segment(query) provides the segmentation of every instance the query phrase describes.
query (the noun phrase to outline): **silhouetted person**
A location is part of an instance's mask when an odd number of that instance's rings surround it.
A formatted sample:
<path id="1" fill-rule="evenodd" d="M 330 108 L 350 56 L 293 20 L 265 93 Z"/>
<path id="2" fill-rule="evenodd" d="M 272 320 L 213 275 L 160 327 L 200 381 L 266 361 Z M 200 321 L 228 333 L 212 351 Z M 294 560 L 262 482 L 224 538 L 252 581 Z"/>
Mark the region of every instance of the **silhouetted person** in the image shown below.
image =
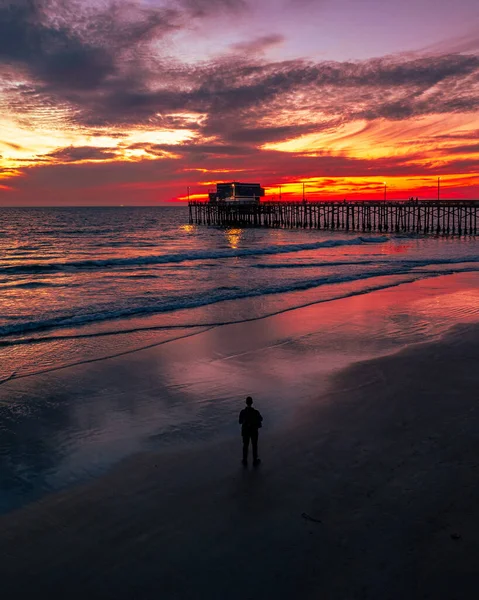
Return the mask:
<path id="1" fill-rule="evenodd" d="M 263 419 L 259 411 L 252 407 L 253 401 L 249 395 L 246 399 L 246 407 L 240 413 L 239 418 L 239 422 L 242 426 L 243 448 L 243 465 L 247 465 L 249 444 L 250 440 L 252 444 L 253 460 L 253 464 L 255 465 L 259 464 L 260 460 L 258 457 L 258 430 L 262 425 L 262 421 Z"/>

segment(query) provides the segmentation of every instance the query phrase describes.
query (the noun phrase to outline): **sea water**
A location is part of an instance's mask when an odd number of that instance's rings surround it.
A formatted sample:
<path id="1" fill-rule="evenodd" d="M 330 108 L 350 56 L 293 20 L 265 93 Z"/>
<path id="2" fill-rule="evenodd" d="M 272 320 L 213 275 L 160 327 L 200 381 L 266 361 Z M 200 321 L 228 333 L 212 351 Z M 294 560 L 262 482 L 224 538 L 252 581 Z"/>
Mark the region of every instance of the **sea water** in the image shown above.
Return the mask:
<path id="1" fill-rule="evenodd" d="M 410 281 L 453 272 L 479 270 L 479 249 L 475 238 L 438 238 L 301 230 L 211 228 L 188 225 L 186 207 L 154 208 L 0 208 L 0 380 L 60 366 L 69 362 L 106 354 L 108 344 L 91 343 L 91 336 L 117 334 L 110 349 L 127 348 L 143 328 L 156 326 L 158 332 L 184 331 L 192 327 L 252 319 L 311 302 L 333 299 L 393 285 L 398 281 Z"/>

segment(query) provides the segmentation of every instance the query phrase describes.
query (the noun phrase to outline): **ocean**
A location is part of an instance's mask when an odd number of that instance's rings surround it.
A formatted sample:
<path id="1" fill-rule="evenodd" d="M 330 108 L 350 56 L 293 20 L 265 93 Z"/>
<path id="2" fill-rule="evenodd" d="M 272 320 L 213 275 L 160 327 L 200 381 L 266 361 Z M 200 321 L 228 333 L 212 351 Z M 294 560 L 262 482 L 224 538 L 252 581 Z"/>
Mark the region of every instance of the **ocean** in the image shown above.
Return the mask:
<path id="1" fill-rule="evenodd" d="M 440 336 L 453 324 L 479 321 L 479 249 L 476 239 L 275 229 L 226 229 L 188 225 L 187 207 L 115 208 L 0 208 L 0 455 L 3 467 L 0 472 L 0 510 L 8 510 L 42 494 L 86 479 L 136 451 L 234 433 L 237 395 L 252 388 L 261 393 L 272 423 L 279 425 L 288 417 L 292 395 L 307 397 L 318 383 L 313 374 Z M 186 338 L 179 355 L 174 344 Z M 273 316 L 290 315 L 278 325 Z M 145 350 L 157 348 L 156 361 Z M 246 336 L 240 326 L 253 323 Z M 309 307 L 309 312 L 297 312 L 299 307 Z M 253 336 L 263 341 L 254 347 Z M 447 276 L 456 274 L 454 286 Z"/>
<path id="2" fill-rule="evenodd" d="M 404 282 L 464 271 L 479 271 L 479 251 L 475 238 L 467 239 L 336 233 L 306 230 L 228 229 L 188 226 L 186 208 L 169 208 L 77 208 L 1 209 L 0 214 L 0 306 L 1 378 L 22 376 L 63 365 L 80 355 L 82 359 L 103 355 L 108 344 L 92 346 L 87 340 L 127 332 L 112 342 L 114 348 L 127 348 L 144 327 L 186 332 L 196 326 L 211 326 L 257 318 L 306 304 L 358 294 Z"/>

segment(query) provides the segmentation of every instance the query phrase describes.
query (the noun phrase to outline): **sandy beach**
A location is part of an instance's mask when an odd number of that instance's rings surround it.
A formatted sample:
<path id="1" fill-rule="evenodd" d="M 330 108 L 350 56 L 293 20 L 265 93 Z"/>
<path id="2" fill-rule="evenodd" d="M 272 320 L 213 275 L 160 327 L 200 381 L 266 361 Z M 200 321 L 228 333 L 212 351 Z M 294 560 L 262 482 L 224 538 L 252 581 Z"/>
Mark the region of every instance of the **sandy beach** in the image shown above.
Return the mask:
<path id="1" fill-rule="evenodd" d="M 479 496 L 478 471 L 479 431 L 478 386 L 479 326 L 470 324 L 455 327 L 439 339 L 407 347 L 396 354 L 359 362 L 335 372 L 325 388 L 317 390 L 318 402 L 306 402 L 293 418 L 272 430 L 262 429 L 260 453 L 264 461 L 258 469 L 239 465 L 240 437 L 204 441 L 200 446 L 143 453 L 126 460 L 101 478 L 51 495 L 0 518 L 0 576 L 2 596 L 9 599 L 43 596 L 53 598 L 166 598 L 257 599 L 261 598 L 394 599 L 412 598 L 457 599 L 476 598 L 479 579 Z"/>

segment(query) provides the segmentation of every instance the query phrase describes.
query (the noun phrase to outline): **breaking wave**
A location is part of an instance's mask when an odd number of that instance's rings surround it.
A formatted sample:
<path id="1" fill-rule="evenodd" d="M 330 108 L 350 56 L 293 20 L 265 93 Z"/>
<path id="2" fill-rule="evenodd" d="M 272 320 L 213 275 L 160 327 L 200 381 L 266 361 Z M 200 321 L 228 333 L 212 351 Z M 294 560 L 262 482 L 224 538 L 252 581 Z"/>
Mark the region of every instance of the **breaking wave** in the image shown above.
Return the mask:
<path id="1" fill-rule="evenodd" d="M 366 244 L 381 244 L 390 241 L 389 237 L 383 236 L 381 237 L 360 237 L 349 239 L 336 239 L 319 242 L 297 244 L 277 245 L 265 247 L 242 249 L 234 249 L 228 248 L 222 249 L 155 255 L 151 255 L 123 258 L 94 259 L 58 262 L 33 263 L 24 265 L 16 265 L 0 267 L 0 274 L 4 275 L 25 274 L 39 274 L 57 272 L 65 272 L 81 270 L 90 270 L 130 266 L 141 266 L 184 262 L 233 258 L 251 256 L 272 255 L 345 246 L 356 246 Z"/>
<path id="2" fill-rule="evenodd" d="M 15 336 L 41 331 L 81 326 L 98 322 L 165 313 L 185 309 L 196 308 L 229 300 L 238 300 L 255 297 L 301 291 L 328 285 L 347 283 L 381 277 L 407 275 L 412 275 L 412 280 L 437 275 L 443 275 L 455 272 L 477 270 L 476 268 L 465 268 L 425 272 L 413 271 L 414 266 L 397 265 L 393 268 L 389 265 L 383 268 L 372 271 L 357 272 L 353 274 L 331 275 L 245 290 L 230 288 L 220 287 L 203 294 L 194 294 L 178 299 L 168 299 L 163 302 L 153 303 L 150 297 L 141 297 L 136 299 L 136 304 L 132 306 L 130 301 L 128 305 L 104 307 L 96 312 L 72 315 L 60 315 L 46 319 L 12 323 L 0 327 L 0 336 Z M 203 326 L 202 322 L 188 326 Z"/>

